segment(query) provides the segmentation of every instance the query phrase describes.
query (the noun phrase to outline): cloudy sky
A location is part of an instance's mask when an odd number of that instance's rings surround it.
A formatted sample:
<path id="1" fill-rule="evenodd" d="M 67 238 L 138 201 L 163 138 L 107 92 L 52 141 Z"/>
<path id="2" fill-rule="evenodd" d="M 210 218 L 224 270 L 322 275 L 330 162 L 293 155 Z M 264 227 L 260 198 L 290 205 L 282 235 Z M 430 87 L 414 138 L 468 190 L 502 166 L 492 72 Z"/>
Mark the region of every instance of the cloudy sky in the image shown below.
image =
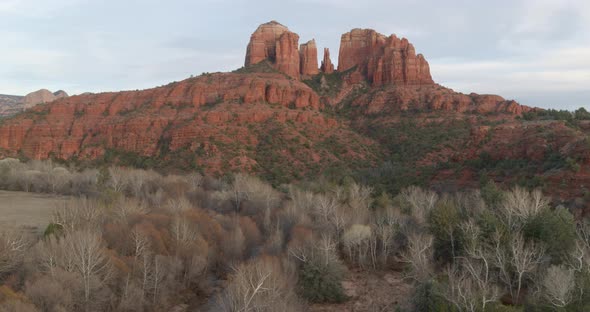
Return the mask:
<path id="1" fill-rule="evenodd" d="M 590 109 L 590 0 L 497 0 L 493 1 L 453 0 L 400 1 L 396 0 L 197 0 L 50 0 L 0 0 L 0 94 L 24 94 L 40 88 L 61 89 L 74 93 L 142 89 L 164 84 L 204 72 L 228 71 L 242 66 L 249 36 L 259 24 L 275 19 L 298 33 L 303 41 L 315 38 L 319 48 L 329 47 L 336 62 L 340 35 L 353 28 L 372 28 L 382 33 L 407 37 L 430 63 L 433 77 L 437 82 L 461 92 L 493 93 L 534 106 L 572 109 L 582 106 Z"/>

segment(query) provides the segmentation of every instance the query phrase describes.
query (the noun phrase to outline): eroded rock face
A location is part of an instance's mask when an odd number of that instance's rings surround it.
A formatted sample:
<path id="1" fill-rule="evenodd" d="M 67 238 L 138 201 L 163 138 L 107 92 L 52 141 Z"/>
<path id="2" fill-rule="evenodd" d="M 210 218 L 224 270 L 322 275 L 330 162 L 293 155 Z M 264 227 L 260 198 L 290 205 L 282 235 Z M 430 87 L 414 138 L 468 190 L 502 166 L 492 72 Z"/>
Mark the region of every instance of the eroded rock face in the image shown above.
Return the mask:
<path id="1" fill-rule="evenodd" d="M 30 93 L 24 97 L 23 102 L 24 109 L 27 109 L 39 104 L 48 103 L 60 98 L 68 97 L 68 95 L 65 91 L 61 90 L 54 93 L 46 89 L 42 89 L 37 91 Z"/>
<path id="2" fill-rule="evenodd" d="M 267 60 L 274 65 L 276 69 L 294 78 L 298 78 L 300 70 L 300 58 L 298 48 L 298 44 L 299 36 L 291 31 L 283 25 L 275 21 L 260 25 L 257 29 L 251 36 L 246 55 L 245 66 L 256 64 L 262 61 Z"/>
<path id="3" fill-rule="evenodd" d="M 324 48 L 324 53 L 323 60 L 321 64 L 321 71 L 326 74 L 330 74 L 334 72 L 334 66 L 331 60 L 330 56 L 330 52 L 328 48 Z"/>
<path id="4" fill-rule="evenodd" d="M 21 96 L 7 95 L 0 94 L 0 117 L 6 117 L 14 115 L 22 111 L 23 107 L 23 102 L 24 97 Z"/>
<path id="5" fill-rule="evenodd" d="M 56 98 L 54 94 L 48 90 L 46 89 L 43 89 L 30 93 L 26 95 L 23 101 L 24 105 L 24 108 L 27 109 L 32 107 L 38 104 L 41 104 L 51 102 L 55 100 Z"/>
<path id="6" fill-rule="evenodd" d="M 400 39 L 393 35 L 387 37 L 370 29 L 355 29 L 342 35 L 341 40 L 339 59 L 338 70 L 342 72 L 350 69 L 356 66 L 357 70 L 361 72 L 369 82 L 376 86 L 387 84 L 406 85 L 416 85 L 433 84 L 428 64 L 424 57 L 420 54 L 417 55 L 413 46 L 406 38 Z"/>
<path id="7" fill-rule="evenodd" d="M 284 32 L 280 37 L 276 47 L 276 66 L 277 70 L 297 79 L 299 78 L 300 70 L 300 57 L 298 47 L 299 36 L 292 32 Z"/>
<path id="8" fill-rule="evenodd" d="M 472 93 L 468 95 L 456 92 L 452 90 L 438 85 L 428 85 L 390 86 L 370 92 L 357 98 L 352 104 L 364 107 L 367 114 L 372 114 L 411 111 L 427 112 L 432 111 L 443 111 L 463 113 L 476 113 L 480 114 L 499 113 L 505 113 L 513 115 L 518 115 L 535 109 L 522 105 L 512 100 L 508 100 L 496 95 L 483 95 Z"/>
<path id="9" fill-rule="evenodd" d="M 282 34 L 289 31 L 288 28 L 275 21 L 271 21 L 271 22 L 260 25 L 257 29 L 251 36 L 247 49 L 245 64 L 245 66 L 256 64 L 267 59 L 274 63 L 276 62 L 276 49 L 277 43 Z"/>
<path id="10" fill-rule="evenodd" d="M 180 140 L 185 134 L 175 132 L 192 125 L 208 135 L 233 122 L 258 123 L 273 119 L 283 123 L 289 121 L 318 124 L 324 127 L 335 124 L 319 114 L 320 103 L 319 96 L 306 85 L 298 81 L 286 79 L 282 74 L 213 74 L 176 83 L 163 87 L 139 91 L 130 91 L 111 93 L 89 94 L 59 99 L 46 106 L 37 106 L 30 109 L 43 114 L 21 115 L 0 126 L 0 149 L 17 152 L 22 151 L 24 155 L 36 159 L 48 158 L 51 154 L 67 160 L 75 155 L 84 158 L 100 157 L 109 148 L 133 152 L 151 157 L 156 154 L 158 145 L 167 127 L 177 125 L 166 134 L 173 137 L 173 146 L 177 148 L 185 147 L 195 138 L 190 135 Z"/>
<path id="11" fill-rule="evenodd" d="M 300 51 L 299 49 L 300 57 L 301 75 L 308 76 L 312 76 L 318 74 L 319 72 L 318 66 L 317 51 L 315 40 L 310 41 L 300 45 Z"/>

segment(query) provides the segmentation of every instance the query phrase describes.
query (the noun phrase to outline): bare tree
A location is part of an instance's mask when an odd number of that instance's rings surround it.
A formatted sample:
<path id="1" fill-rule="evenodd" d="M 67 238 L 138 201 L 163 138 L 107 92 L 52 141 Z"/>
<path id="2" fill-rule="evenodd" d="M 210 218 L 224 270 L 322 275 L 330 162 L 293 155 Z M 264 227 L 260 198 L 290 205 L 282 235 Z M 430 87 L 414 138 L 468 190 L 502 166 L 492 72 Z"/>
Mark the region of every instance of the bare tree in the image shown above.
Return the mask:
<path id="1" fill-rule="evenodd" d="M 195 228 L 185 217 L 181 216 L 177 216 L 172 220 L 171 231 L 171 235 L 176 245 L 177 256 L 178 255 L 179 249 L 187 247 L 198 238 L 198 233 Z"/>
<path id="2" fill-rule="evenodd" d="M 435 205 L 438 200 L 438 196 L 435 192 L 424 190 L 420 188 L 415 186 L 411 186 L 401 191 L 400 195 L 402 199 L 410 206 L 411 214 L 416 220 L 418 223 L 423 224 L 426 222 L 428 215 Z"/>
<path id="3" fill-rule="evenodd" d="M 50 171 L 46 173 L 47 178 L 47 182 L 50 188 L 50 191 L 55 194 L 63 190 L 63 189 L 68 183 L 71 179 L 71 175 L 69 171 L 62 167 L 55 167 Z"/>
<path id="4" fill-rule="evenodd" d="M 331 225 L 334 229 L 336 235 L 340 235 L 343 231 L 346 226 L 351 223 L 351 218 L 347 210 L 344 205 L 337 205 L 335 208 L 334 212 L 329 217 L 329 221 Z"/>
<path id="5" fill-rule="evenodd" d="M 99 171 L 95 169 L 87 169 L 83 171 L 72 174 L 72 193 L 79 196 L 85 194 L 87 195 L 96 189 L 98 182 Z"/>
<path id="6" fill-rule="evenodd" d="M 64 248 L 62 248 L 62 245 L 58 239 L 54 236 L 50 236 L 43 241 L 40 241 L 35 247 L 36 264 L 40 271 L 44 273 L 48 273 L 51 277 L 55 277 L 56 271 L 59 266 L 63 263 L 63 254 Z"/>
<path id="7" fill-rule="evenodd" d="M 371 240 L 373 236 L 372 230 L 369 226 L 365 225 L 358 224 L 354 224 L 348 229 L 344 233 L 342 237 L 343 244 L 350 260 L 355 263 L 362 267 L 365 267 L 367 260 L 367 256 L 371 256 Z"/>
<path id="8" fill-rule="evenodd" d="M 433 262 L 432 264 L 433 253 L 432 246 L 433 242 L 433 238 L 431 235 L 421 234 L 413 234 L 408 237 L 408 244 L 407 249 L 402 256 L 404 261 L 410 265 L 410 270 L 409 277 L 419 282 L 427 280 L 433 275 Z"/>
<path id="9" fill-rule="evenodd" d="M 540 190 L 537 190 L 530 192 L 525 189 L 516 186 L 512 191 L 506 193 L 504 200 L 500 207 L 501 211 L 505 218 L 509 226 L 513 230 L 518 230 L 523 225 L 524 221 L 540 212 L 548 207 L 549 203 L 549 200 L 543 196 Z"/>
<path id="10" fill-rule="evenodd" d="M 42 176 L 42 172 L 35 170 L 26 170 L 18 175 L 17 177 L 19 184 L 21 188 L 24 192 L 30 192 L 32 191 L 34 186 L 39 185 L 40 179 L 41 174 Z"/>
<path id="11" fill-rule="evenodd" d="M 172 198 L 167 201 L 167 207 L 171 212 L 175 214 L 179 214 L 187 211 L 193 208 L 193 207 L 189 200 L 185 197 L 183 196 L 179 198 Z"/>
<path id="12" fill-rule="evenodd" d="M 572 252 L 570 256 L 570 265 L 576 272 L 590 271 L 590 223 L 584 220 L 577 224 L 577 233 L 576 248 Z"/>
<path id="13" fill-rule="evenodd" d="M 467 270 L 461 270 L 460 266 L 456 265 L 452 266 L 447 269 L 447 274 L 448 282 L 446 290 L 443 295 L 447 300 L 455 305 L 459 311 L 473 312 L 480 311 L 485 311 L 487 304 L 496 301 L 499 296 L 499 292 L 498 288 L 488 283 L 484 283 L 479 279 L 488 273 L 481 272 L 481 270 L 485 270 L 480 264 L 470 263 Z M 475 268 L 476 272 L 471 270 Z"/>
<path id="14" fill-rule="evenodd" d="M 142 192 L 143 194 L 144 187 L 148 180 L 149 176 L 147 172 L 143 170 L 128 170 L 127 173 L 128 184 L 133 194 L 137 198 L 141 198 Z"/>
<path id="15" fill-rule="evenodd" d="M 23 260 L 26 251 L 29 245 L 29 241 L 24 234 L 14 231 L 7 231 L 3 232 L 0 232 L 0 276 L 7 273 L 11 272 L 19 266 Z"/>
<path id="16" fill-rule="evenodd" d="M 549 303 L 556 308 L 563 308 L 569 304 L 574 299 L 574 290 L 576 289 L 575 276 L 574 270 L 568 268 L 557 266 L 550 266 L 541 281 L 542 293 L 542 297 Z"/>
<path id="17" fill-rule="evenodd" d="M 508 247 L 504 245 L 505 240 L 505 236 L 501 231 L 496 230 L 492 237 L 492 242 L 490 246 L 490 262 L 496 270 L 498 279 L 506 286 L 512 298 L 516 298 L 514 287 L 514 280 L 512 272 L 511 261 L 512 257 Z"/>
<path id="18" fill-rule="evenodd" d="M 461 257 L 462 269 L 470 274 L 473 284 L 477 289 L 480 299 L 482 311 L 485 311 L 487 303 L 497 300 L 499 294 L 499 290 L 493 283 L 493 278 L 492 274 L 494 253 L 493 249 L 488 246 L 483 246 L 481 242 L 481 230 L 472 219 L 461 224 L 461 229 L 464 234 L 465 240 L 465 250 L 467 257 Z"/>
<path id="19" fill-rule="evenodd" d="M 72 199 L 63 203 L 54 210 L 52 218 L 53 223 L 61 226 L 65 231 L 75 231 L 79 229 L 86 228 L 97 229 L 101 224 L 103 213 L 102 207 L 96 201 L 85 198 L 78 198 L 76 199 Z"/>
<path id="20" fill-rule="evenodd" d="M 74 261 L 73 265 L 75 270 L 82 278 L 84 286 L 84 301 L 87 306 L 90 301 L 93 281 L 105 282 L 110 277 L 111 271 L 111 264 L 108 256 L 105 252 L 102 246 L 102 240 L 99 234 L 87 231 L 83 231 L 70 234 L 65 238 L 67 243 L 68 250 L 71 254 Z"/>
<path id="21" fill-rule="evenodd" d="M 149 253 L 150 249 L 150 242 L 148 237 L 136 226 L 131 232 L 131 238 L 133 246 L 133 254 L 136 260 L 141 257 Z"/>
<path id="22" fill-rule="evenodd" d="M 312 211 L 315 204 L 315 197 L 313 193 L 309 191 L 305 191 L 291 186 L 289 189 L 289 196 L 291 199 L 293 204 L 293 208 L 299 213 L 303 213 L 307 214 Z"/>
<path id="23" fill-rule="evenodd" d="M 221 311 L 242 312 L 264 312 L 281 311 L 288 312 L 300 310 L 293 289 L 290 277 L 285 275 L 285 271 L 281 266 L 278 260 L 270 258 L 264 258 L 254 262 L 238 266 L 235 271 L 232 281 L 225 291 L 219 298 L 218 303 Z"/>
<path id="24" fill-rule="evenodd" d="M 385 264 L 389 257 L 392 252 L 392 243 L 397 232 L 399 228 L 398 222 L 390 219 L 381 219 L 376 222 L 375 229 L 375 238 L 379 240 L 380 244 L 381 258 L 382 263 Z"/>
<path id="25" fill-rule="evenodd" d="M 112 188 L 116 192 L 123 192 L 129 184 L 128 172 L 126 169 L 118 167 L 110 167 L 108 170 L 110 177 L 108 182 L 108 186 Z"/>
<path id="26" fill-rule="evenodd" d="M 139 200 L 134 198 L 123 197 L 117 201 L 114 206 L 114 212 L 115 216 L 121 223 L 126 224 L 128 223 L 128 218 L 133 215 L 142 215 L 147 214 L 148 210 L 145 204 Z"/>
<path id="27" fill-rule="evenodd" d="M 335 212 L 337 208 L 338 204 L 337 200 L 333 197 L 327 195 L 321 194 L 315 195 L 315 204 L 313 207 L 313 214 L 316 220 L 324 224 L 328 224 L 331 217 Z"/>
<path id="28" fill-rule="evenodd" d="M 263 229 L 269 233 L 271 229 L 271 219 L 272 209 L 276 207 L 280 202 L 280 194 L 270 185 L 260 180 L 259 178 L 249 176 L 245 179 L 246 181 L 243 187 L 247 199 L 263 205 Z"/>
<path id="29" fill-rule="evenodd" d="M 249 180 L 248 176 L 244 174 L 239 173 L 235 175 L 234 180 L 231 186 L 230 191 L 232 200 L 234 204 L 234 207 L 237 213 L 241 208 L 241 204 L 243 200 L 247 199 L 248 195 L 247 189 Z"/>
<path id="30" fill-rule="evenodd" d="M 516 273 L 517 283 L 516 295 L 515 299 L 519 300 L 523 281 L 527 274 L 534 272 L 542 262 L 546 250 L 532 242 L 526 242 L 522 235 L 518 234 L 513 237 L 510 245 L 512 256 L 511 263 Z"/>
<path id="31" fill-rule="evenodd" d="M 350 206 L 350 210 L 348 212 L 353 223 L 358 224 L 366 224 L 369 219 L 370 209 L 373 201 L 371 196 L 373 189 L 369 187 L 365 187 L 360 185 L 356 183 L 350 185 L 348 192 L 348 205 Z"/>
<path id="32" fill-rule="evenodd" d="M 73 311 L 75 298 L 72 289 L 76 285 L 69 284 L 71 275 L 60 271 L 58 275 L 54 276 L 44 276 L 26 285 L 26 296 L 42 311 Z"/>
<path id="33" fill-rule="evenodd" d="M 317 244 L 316 242 L 315 248 L 321 252 L 324 265 L 327 266 L 332 262 L 337 260 L 337 253 L 336 255 L 337 247 L 337 242 L 329 235 L 323 234 L 321 238 Z"/>
<path id="34" fill-rule="evenodd" d="M 242 259 L 245 248 L 245 237 L 241 228 L 238 222 L 235 222 L 236 226 L 232 227 L 229 232 L 227 239 L 222 246 L 224 253 L 230 261 L 238 260 Z"/>

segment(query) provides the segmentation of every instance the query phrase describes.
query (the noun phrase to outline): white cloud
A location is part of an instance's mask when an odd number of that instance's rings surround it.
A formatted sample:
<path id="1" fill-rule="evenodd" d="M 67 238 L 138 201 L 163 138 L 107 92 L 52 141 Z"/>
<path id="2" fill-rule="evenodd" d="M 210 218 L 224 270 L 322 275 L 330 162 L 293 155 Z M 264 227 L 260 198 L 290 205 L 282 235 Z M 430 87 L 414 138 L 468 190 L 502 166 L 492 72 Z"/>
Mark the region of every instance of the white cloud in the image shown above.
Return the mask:
<path id="1" fill-rule="evenodd" d="M 572 108 L 590 104 L 590 98 L 588 98 L 590 82 L 590 48 L 564 48 L 564 49 L 549 51 L 532 56 L 511 59 L 469 62 L 460 59 L 450 60 L 430 60 L 431 71 L 435 80 L 442 84 L 462 92 L 492 93 L 523 100 L 532 99 L 524 104 L 545 107 L 555 105 L 554 102 L 548 103 L 549 99 L 545 100 L 540 96 L 535 96 L 533 100 L 531 95 L 544 95 L 559 94 Z M 568 100 L 570 94 L 581 94 L 577 98 Z"/>
<path id="2" fill-rule="evenodd" d="M 155 0 L 135 1 L 39 0 L 0 0 L 0 37 L 2 41 L 0 52 L 0 93 L 25 93 L 41 87 L 66 89 L 75 92 L 146 88 L 204 72 L 231 70 L 242 65 L 247 39 L 257 23 L 272 19 L 279 20 L 301 35 L 302 41 L 315 38 L 320 47 L 330 47 L 333 62 L 337 62 L 340 35 L 353 27 L 372 28 L 382 33 L 407 37 L 429 61 L 434 80 L 463 92 L 495 93 L 508 97 L 533 99 L 530 94 L 544 94 L 548 98 L 578 94 L 570 102 L 590 102 L 587 91 L 590 81 L 590 0 L 499 0 L 492 2 L 470 2 L 451 0 L 442 4 L 438 1 L 338 0 L 301 0 L 281 3 L 269 0 L 171 0 L 165 3 Z M 543 95 L 533 98 L 542 106 L 550 102 Z"/>

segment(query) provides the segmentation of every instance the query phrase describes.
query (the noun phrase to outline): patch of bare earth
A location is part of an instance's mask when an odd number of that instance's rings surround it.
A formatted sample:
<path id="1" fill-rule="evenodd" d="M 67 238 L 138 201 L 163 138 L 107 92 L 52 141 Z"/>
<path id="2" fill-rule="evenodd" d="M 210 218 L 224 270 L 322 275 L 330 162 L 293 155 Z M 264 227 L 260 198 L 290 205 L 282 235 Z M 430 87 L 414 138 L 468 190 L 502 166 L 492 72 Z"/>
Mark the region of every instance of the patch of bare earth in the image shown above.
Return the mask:
<path id="1" fill-rule="evenodd" d="M 315 304 L 309 307 L 311 312 L 329 312 L 333 311 L 344 312 L 376 312 L 395 311 L 397 307 L 406 308 L 410 297 L 412 293 L 412 286 L 407 279 L 403 279 L 403 273 L 389 270 L 385 271 L 369 271 L 351 270 L 343 282 L 343 286 L 346 293 L 350 298 L 347 302 L 340 304 Z"/>
<path id="2" fill-rule="evenodd" d="M 41 233 L 50 222 L 52 214 L 55 208 L 66 200 L 68 197 L 21 192 L 0 191 L 0 227 L 4 229 L 24 228 L 29 231 L 37 233 Z"/>

